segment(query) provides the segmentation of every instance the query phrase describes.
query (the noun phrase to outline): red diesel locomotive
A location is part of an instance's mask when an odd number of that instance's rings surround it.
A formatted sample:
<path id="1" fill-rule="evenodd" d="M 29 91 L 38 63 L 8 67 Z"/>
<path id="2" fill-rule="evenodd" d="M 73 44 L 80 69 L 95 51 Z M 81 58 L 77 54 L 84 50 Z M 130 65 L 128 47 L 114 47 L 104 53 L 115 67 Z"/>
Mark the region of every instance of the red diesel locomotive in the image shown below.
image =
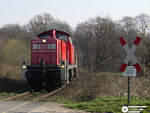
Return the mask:
<path id="1" fill-rule="evenodd" d="M 54 29 L 47 31 L 39 34 L 36 39 L 31 40 L 31 64 L 29 65 L 25 62 L 22 63 L 22 76 L 23 80 L 27 81 L 33 88 L 39 89 L 43 87 L 51 88 L 54 86 L 60 86 L 64 84 L 65 83 L 69 83 L 72 77 L 76 77 L 77 75 L 77 55 L 75 51 L 74 46 L 72 42 L 69 34 L 65 32 Z"/>

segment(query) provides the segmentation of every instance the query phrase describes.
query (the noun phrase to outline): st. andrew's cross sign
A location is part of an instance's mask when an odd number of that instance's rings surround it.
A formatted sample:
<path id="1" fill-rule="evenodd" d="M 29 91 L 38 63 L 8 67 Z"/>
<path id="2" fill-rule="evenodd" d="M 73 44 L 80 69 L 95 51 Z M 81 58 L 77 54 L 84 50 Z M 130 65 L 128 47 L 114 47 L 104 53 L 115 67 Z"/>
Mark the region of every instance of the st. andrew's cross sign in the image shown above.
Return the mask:
<path id="1" fill-rule="evenodd" d="M 133 43 L 132 47 L 130 49 L 124 38 L 122 37 L 120 37 L 119 40 L 121 44 L 125 50 L 127 54 L 126 58 L 125 58 L 121 67 L 120 66 L 120 71 L 123 72 L 124 72 L 130 60 L 131 61 L 132 61 L 134 65 L 134 66 L 138 72 L 139 70 L 140 72 L 141 68 L 139 64 L 138 65 L 137 59 L 134 54 L 135 51 L 141 40 L 141 38 L 140 37 L 136 37 L 136 38 Z"/>

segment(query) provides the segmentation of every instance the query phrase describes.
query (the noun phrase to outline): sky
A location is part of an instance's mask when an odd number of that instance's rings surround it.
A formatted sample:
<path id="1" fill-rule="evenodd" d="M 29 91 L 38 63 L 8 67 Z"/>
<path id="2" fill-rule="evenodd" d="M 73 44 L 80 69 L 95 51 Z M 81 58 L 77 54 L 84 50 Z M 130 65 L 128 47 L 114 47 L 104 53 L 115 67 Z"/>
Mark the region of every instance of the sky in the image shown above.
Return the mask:
<path id="1" fill-rule="evenodd" d="M 109 17 L 113 19 L 114 20 L 118 20 L 125 16 L 131 16 L 133 17 L 142 13 L 144 13 L 150 16 L 150 0 L 0 0 L 0 27 L 1 27 L 6 24 L 15 24 L 17 23 L 23 25 L 28 23 L 31 18 L 39 14 L 47 13 L 51 14 L 54 18 L 64 21 L 68 23 L 73 27 L 74 27 L 79 23 L 83 22 L 88 19 L 94 17 L 98 16 L 105 17 Z"/>

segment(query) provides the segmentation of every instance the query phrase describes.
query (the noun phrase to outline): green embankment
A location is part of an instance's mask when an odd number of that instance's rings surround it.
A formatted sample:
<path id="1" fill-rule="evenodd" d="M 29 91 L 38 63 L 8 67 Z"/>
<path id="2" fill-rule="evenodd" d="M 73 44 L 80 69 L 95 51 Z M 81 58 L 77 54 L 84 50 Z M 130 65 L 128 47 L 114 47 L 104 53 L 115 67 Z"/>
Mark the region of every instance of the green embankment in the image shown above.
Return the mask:
<path id="1" fill-rule="evenodd" d="M 121 113 L 121 110 L 122 106 L 126 105 L 127 103 L 127 99 L 123 97 L 122 98 L 110 97 L 104 97 L 100 98 L 97 98 L 91 101 L 85 102 L 72 102 L 68 100 L 58 99 L 48 99 L 44 101 L 55 101 L 59 102 L 63 104 L 63 106 L 73 109 L 84 110 L 84 111 L 93 112 L 112 113 Z M 131 104 L 129 105 L 134 106 L 147 106 L 147 107 L 144 111 L 143 109 L 143 113 L 150 113 L 150 98 L 149 100 L 145 99 L 133 98 L 131 98 Z"/>

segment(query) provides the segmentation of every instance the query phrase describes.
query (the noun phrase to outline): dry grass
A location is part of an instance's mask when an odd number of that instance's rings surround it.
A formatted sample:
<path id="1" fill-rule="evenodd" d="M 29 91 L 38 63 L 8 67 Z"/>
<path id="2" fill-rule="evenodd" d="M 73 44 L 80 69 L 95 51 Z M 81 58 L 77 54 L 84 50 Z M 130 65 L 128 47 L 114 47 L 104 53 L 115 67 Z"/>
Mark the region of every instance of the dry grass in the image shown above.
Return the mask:
<path id="1" fill-rule="evenodd" d="M 53 96 L 56 97 L 60 97 L 70 99 L 74 101 L 87 101 L 92 100 L 95 98 L 106 96 L 115 97 L 127 97 L 127 86 L 128 80 L 127 82 L 127 77 L 123 77 L 120 73 L 107 73 L 109 72 L 93 73 L 89 72 L 83 69 L 80 69 L 79 73 L 79 77 L 75 78 L 67 87 L 60 92 Z M 17 67 L 13 67 L 13 69 L 11 66 L 5 64 L 1 65 L 1 70 L 6 70 L 0 72 L 1 73 L 0 75 L 4 75 L 0 81 L 1 89 L 4 89 L 0 91 L 5 92 L 10 91 L 12 91 L 8 89 L 20 90 L 17 88 L 16 88 L 20 80 L 20 74 L 18 74 L 19 70 L 21 70 Z M 150 75 L 144 76 L 140 74 L 136 77 L 132 77 L 131 80 L 131 96 L 133 97 L 148 98 L 150 99 Z M 20 84 L 21 88 L 20 87 L 21 91 L 24 87 L 23 88 Z M 7 78 L 3 78 L 5 76 Z M 12 85 L 13 87 L 13 88 L 11 87 Z M 14 83 L 14 87 L 13 85 Z"/>
<path id="2" fill-rule="evenodd" d="M 18 66 L 12 66 L 5 63 L 4 63 L 0 65 L 0 77 L 5 77 L 15 80 L 20 80 L 21 76 L 20 77 L 21 73 L 21 68 Z"/>
<path id="3" fill-rule="evenodd" d="M 74 80 L 63 90 L 54 96 L 57 97 L 68 98 L 74 101 L 87 101 L 91 100 L 95 98 L 107 96 L 114 97 L 127 97 L 127 90 L 128 82 L 127 77 L 123 77 L 121 74 L 109 73 L 90 73 L 87 71 L 80 70 L 79 75 L 79 77 Z M 150 76 L 139 76 L 131 78 L 131 96 L 133 97 L 150 98 Z"/>

